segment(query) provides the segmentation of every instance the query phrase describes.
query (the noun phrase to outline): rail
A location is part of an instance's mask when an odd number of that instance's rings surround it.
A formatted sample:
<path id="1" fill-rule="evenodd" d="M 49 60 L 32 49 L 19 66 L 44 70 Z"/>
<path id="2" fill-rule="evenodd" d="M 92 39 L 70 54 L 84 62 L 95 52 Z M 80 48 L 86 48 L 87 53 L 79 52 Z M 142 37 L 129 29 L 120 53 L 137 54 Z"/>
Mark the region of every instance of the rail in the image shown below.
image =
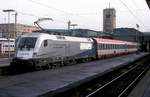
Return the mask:
<path id="1" fill-rule="evenodd" d="M 86 96 L 87 97 L 99 97 L 97 96 L 104 97 L 123 97 L 127 95 L 127 91 L 137 82 L 137 80 L 141 78 L 142 76 L 149 68 L 150 67 L 149 64 L 143 65 L 144 64 L 139 64 L 123 74 L 113 80 L 102 87 L 98 89 Z"/>

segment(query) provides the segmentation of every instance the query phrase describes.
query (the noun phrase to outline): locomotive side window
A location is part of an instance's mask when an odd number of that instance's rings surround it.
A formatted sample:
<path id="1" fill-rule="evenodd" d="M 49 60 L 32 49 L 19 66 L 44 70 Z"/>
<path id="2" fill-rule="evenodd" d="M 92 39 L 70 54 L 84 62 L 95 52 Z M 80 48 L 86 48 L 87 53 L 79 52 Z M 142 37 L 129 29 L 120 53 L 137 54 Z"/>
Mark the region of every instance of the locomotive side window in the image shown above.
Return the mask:
<path id="1" fill-rule="evenodd" d="M 44 40 L 44 47 L 47 47 L 48 43 L 48 41 L 46 40 Z"/>

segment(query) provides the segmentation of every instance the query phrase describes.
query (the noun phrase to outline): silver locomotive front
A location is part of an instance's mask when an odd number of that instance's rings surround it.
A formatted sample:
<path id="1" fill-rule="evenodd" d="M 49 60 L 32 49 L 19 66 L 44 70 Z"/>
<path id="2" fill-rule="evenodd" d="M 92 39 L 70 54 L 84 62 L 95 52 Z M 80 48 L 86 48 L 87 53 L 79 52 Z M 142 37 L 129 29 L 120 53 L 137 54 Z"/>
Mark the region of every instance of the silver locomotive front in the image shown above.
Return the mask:
<path id="1" fill-rule="evenodd" d="M 34 57 L 34 50 L 37 39 L 37 37 L 22 37 L 19 41 L 17 48 L 16 55 L 17 58 L 22 59 L 30 59 Z"/>

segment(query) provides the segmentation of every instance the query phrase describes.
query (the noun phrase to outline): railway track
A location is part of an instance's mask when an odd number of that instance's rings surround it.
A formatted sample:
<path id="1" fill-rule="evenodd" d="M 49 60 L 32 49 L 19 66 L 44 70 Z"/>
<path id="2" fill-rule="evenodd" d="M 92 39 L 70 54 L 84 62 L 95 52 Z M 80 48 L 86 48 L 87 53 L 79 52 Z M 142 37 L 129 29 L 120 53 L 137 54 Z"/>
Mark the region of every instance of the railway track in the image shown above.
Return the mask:
<path id="1" fill-rule="evenodd" d="M 148 64 L 139 64 L 123 74 L 113 80 L 105 85 L 103 87 L 99 88 L 93 92 L 86 96 L 87 97 L 100 97 L 98 96 L 103 97 L 123 97 L 127 96 L 128 93 L 127 93 L 135 84 L 141 77 L 149 68 L 150 67 L 146 65 Z"/>
<path id="2" fill-rule="evenodd" d="M 126 97 L 131 90 L 132 89 L 133 89 L 136 84 L 143 76 L 146 72 L 147 71 L 149 70 L 150 66 L 148 63 L 148 61 L 150 58 L 149 56 L 145 56 L 145 57 L 141 59 L 134 63 L 132 63 L 123 67 L 118 68 L 115 70 L 101 76 L 92 80 L 82 84 L 76 87 L 58 94 L 51 96 L 49 97 Z"/>

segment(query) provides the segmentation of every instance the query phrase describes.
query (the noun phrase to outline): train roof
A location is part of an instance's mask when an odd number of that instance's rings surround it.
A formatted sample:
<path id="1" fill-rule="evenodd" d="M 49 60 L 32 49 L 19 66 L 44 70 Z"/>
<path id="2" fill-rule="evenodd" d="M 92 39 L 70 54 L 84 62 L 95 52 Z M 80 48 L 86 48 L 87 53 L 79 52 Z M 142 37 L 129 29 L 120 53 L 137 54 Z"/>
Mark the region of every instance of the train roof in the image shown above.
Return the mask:
<path id="1" fill-rule="evenodd" d="M 90 38 L 74 37 L 70 36 L 54 35 L 45 33 L 33 32 L 34 33 L 30 33 L 22 35 L 21 37 L 38 37 L 42 39 L 49 39 L 59 41 L 69 41 L 82 42 L 80 41 L 85 42 L 92 42 L 94 41 Z"/>
<path id="2" fill-rule="evenodd" d="M 95 38 L 97 42 L 101 43 L 112 44 L 123 44 L 134 45 L 138 45 L 140 43 L 132 42 L 125 41 L 112 39 L 99 38 Z"/>
<path id="3" fill-rule="evenodd" d="M 38 37 L 42 39 L 49 39 L 59 41 L 65 41 L 80 42 L 93 42 L 93 39 L 91 38 L 75 37 L 71 36 L 55 35 L 50 34 L 46 33 L 35 32 L 31 33 L 30 33 L 22 35 L 21 37 Z M 138 45 L 140 44 L 136 42 L 132 42 L 117 40 L 113 39 L 99 38 L 93 38 L 99 43 L 114 44 L 123 44 L 134 45 Z"/>

